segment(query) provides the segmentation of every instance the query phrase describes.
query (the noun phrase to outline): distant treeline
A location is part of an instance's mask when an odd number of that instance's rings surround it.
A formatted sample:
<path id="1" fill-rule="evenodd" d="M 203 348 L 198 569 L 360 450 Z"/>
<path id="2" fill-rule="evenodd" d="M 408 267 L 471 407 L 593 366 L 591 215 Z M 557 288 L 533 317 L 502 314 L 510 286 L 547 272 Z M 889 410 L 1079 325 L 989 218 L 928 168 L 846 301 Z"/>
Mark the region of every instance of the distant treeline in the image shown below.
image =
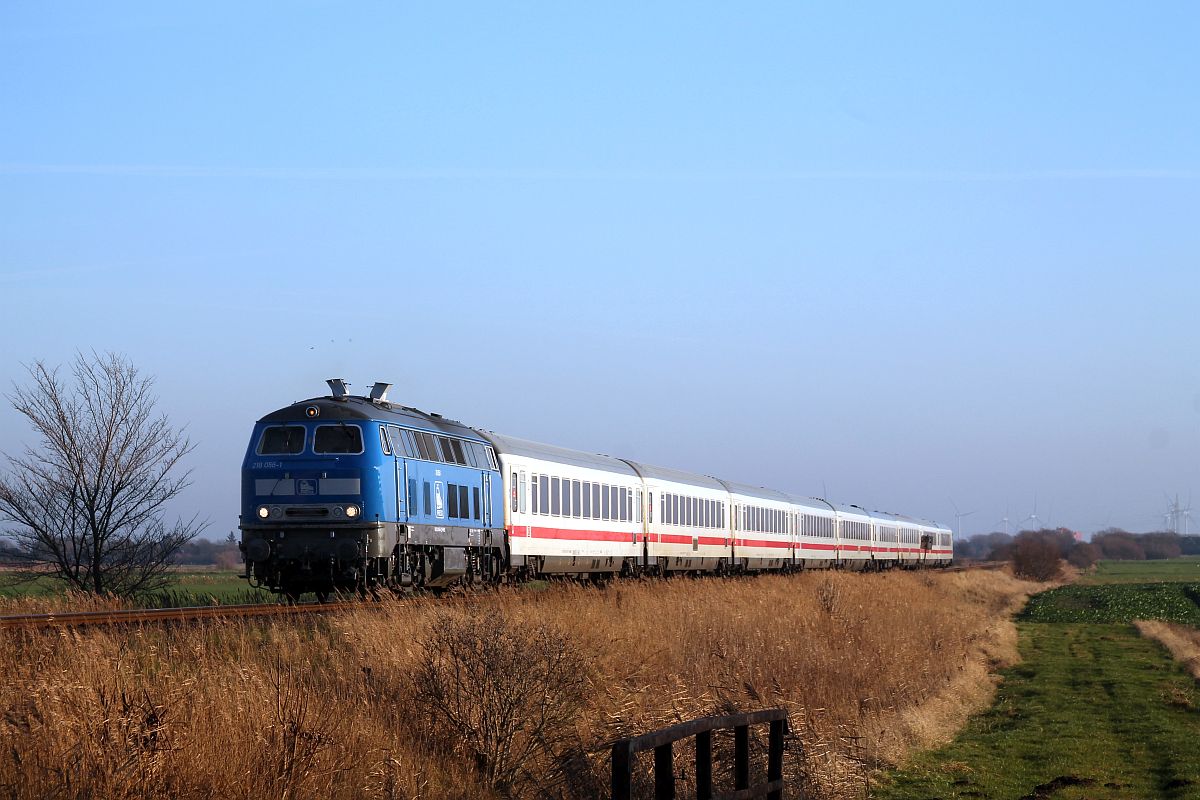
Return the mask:
<path id="1" fill-rule="evenodd" d="M 1057 548 L 1060 557 L 1079 567 L 1086 567 L 1101 559 L 1129 560 L 1166 559 L 1186 555 L 1200 555 L 1200 536 L 1182 536 L 1172 532 L 1131 533 L 1118 528 L 1109 528 L 1094 534 L 1091 541 L 1076 541 L 1073 532 L 1063 528 L 1023 531 L 1015 536 L 997 532 L 979 535 L 954 542 L 954 557 L 981 560 L 1010 560 L 1019 543 L 1032 539 L 1048 543 Z"/>

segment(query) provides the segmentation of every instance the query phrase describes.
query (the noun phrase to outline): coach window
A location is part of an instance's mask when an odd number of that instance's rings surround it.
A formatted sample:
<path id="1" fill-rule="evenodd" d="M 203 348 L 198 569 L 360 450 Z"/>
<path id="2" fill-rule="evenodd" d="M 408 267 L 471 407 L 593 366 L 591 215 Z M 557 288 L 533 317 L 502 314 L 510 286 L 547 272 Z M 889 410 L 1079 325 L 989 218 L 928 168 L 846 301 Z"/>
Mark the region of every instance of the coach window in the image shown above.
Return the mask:
<path id="1" fill-rule="evenodd" d="M 635 514 L 635 522 L 641 522 L 643 514 L 642 510 L 643 498 L 643 491 L 639 488 L 636 493 L 636 499 L 634 508 Z"/>
<path id="2" fill-rule="evenodd" d="M 540 506 L 539 513 L 546 515 L 550 514 L 550 478 L 542 474 L 539 478 Z"/>
<path id="3" fill-rule="evenodd" d="M 580 496 L 581 504 L 581 517 L 585 519 L 590 519 L 592 511 L 591 502 L 591 481 L 583 481 L 581 484 L 581 492 Z"/>
<path id="4" fill-rule="evenodd" d="M 582 508 L 583 510 L 581 491 L 581 484 L 579 480 L 571 480 L 572 502 L 572 516 L 578 518 L 582 516 Z"/>
<path id="5" fill-rule="evenodd" d="M 531 485 L 532 489 L 531 494 L 531 513 L 535 514 L 539 513 L 538 492 L 538 476 L 536 473 L 532 475 L 532 481 Z"/>
<path id="6" fill-rule="evenodd" d="M 559 477 L 552 477 L 550 480 L 550 513 L 554 516 L 561 516 L 561 482 Z"/>
<path id="7" fill-rule="evenodd" d="M 646 522 L 652 524 L 654 520 L 653 509 L 653 491 L 648 491 L 646 495 L 647 504 L 646 507 Z"/>
<path id="8" fill-rule="evenodd" d="M 519 494 L 520 512 L 525 514 L 526 508 L 526 493 L 527 487 L 526 472 L 520 472 L 519 487 Z"/>
<path id="9" fill-rule="evenodd" d="M 631 511 L 631 506 L 629 492 L 627 488 L 623 487 L 619 489 L 621 516 L 621 521 L 630 521 L 632 516 Z"/>
<path id="10" fill-rule="evenodd" d="M 322 425 L 317 427 L 314 440 L 314 453 L 343 454 L 357 454 L 363 452 L 362 430 L 359 426 L 342 423 L 337 425 Z"/>

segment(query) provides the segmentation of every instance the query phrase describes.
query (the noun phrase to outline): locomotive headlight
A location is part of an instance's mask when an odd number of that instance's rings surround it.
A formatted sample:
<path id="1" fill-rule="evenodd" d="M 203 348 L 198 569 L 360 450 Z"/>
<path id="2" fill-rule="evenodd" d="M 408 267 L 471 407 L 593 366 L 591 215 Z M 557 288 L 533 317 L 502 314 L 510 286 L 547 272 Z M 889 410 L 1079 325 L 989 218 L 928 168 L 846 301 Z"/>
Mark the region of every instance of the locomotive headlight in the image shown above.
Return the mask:
<path id="1" fill-rule="evenodd" d="M 333 509 L 333 514 L 336 518 L 342 516 L 344 512 L 342 506 L 335 506 Z"/>
<path id="2" fill-rule="evenodd" d="M 260 519 L 265 519 L 269 517 L 270 511 L 267 506 L 259 506 L 257 510 L 257 514 Z"/>
<path id="3" fill-rule="evenodd" d="M 279 518 L 283 516 L 283 509 L 279 506 L 272 506 L 270 509 L 271 516 L 275 518 Z"/>
<path id="4" fill-rule="evenodd" d="M 355 505 L 348 505 L 345 509 L 346 516 L 352 519 L 357 518 L 360 513 L 360 509 Z"/>

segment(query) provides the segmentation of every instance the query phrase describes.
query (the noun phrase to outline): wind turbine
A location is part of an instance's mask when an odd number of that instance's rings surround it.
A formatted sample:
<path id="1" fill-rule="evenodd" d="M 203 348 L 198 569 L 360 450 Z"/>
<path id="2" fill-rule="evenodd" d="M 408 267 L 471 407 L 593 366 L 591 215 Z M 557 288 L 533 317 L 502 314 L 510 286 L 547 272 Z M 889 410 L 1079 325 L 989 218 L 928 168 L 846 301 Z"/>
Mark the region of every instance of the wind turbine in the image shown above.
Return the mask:
<path id="1" fill-rule="evenodd" d="M 1034 496 L 1033 511 L 1030 515 L 1023 519 L 1018 524 L 1018 529 L 1026 523 L 1032 520 L 1036 526 L 1031 530 L 1037 530 L 1040 525 L 1040 520 L 1037 514 L 1037 493 L 1035 492 Z"/>
<path id="2" fill-rule="evenodd" d="M 965 537 L 965 534 L 962 529 L 961 524 L 961 520 L 973 514 L 978 513 L 978 510 L 975 510 L 967 512 L 961 512 L 951 497 L 950 501 L 955 511 L 955 535 Z"/>
<path id="3" fill-rule="evenodd" d="M 1004 532 L 1006 536 L 1010 535 L 1009 530 L 1009 525 L 1010 521 L 1009 512 L 1007 505 L 1004 517 L 995 525 L 1004 524 Z"/>

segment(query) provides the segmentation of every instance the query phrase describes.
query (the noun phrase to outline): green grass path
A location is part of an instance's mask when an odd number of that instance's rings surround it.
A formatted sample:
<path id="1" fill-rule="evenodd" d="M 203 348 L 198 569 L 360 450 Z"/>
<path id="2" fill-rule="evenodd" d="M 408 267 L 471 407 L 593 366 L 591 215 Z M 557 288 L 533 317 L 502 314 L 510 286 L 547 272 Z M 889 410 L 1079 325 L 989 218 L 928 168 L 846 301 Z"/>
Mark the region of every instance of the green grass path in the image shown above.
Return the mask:
<path id="1" fill-rule="evenodd" d="M 1023 622 L 1019 626 L 1023 663 L 1005 671 L 995 705 L 973 719 L 952 745 L 918 757 L 904 771 L 892 774 L 871 795 L 875 798 L 992 798 L 1012 800 L 1019 798 L 1200 798 L 1200 696 L 1195 683 L 1158 644 L 1144 639 L 1128 624 L 1076 624 Z"/>

